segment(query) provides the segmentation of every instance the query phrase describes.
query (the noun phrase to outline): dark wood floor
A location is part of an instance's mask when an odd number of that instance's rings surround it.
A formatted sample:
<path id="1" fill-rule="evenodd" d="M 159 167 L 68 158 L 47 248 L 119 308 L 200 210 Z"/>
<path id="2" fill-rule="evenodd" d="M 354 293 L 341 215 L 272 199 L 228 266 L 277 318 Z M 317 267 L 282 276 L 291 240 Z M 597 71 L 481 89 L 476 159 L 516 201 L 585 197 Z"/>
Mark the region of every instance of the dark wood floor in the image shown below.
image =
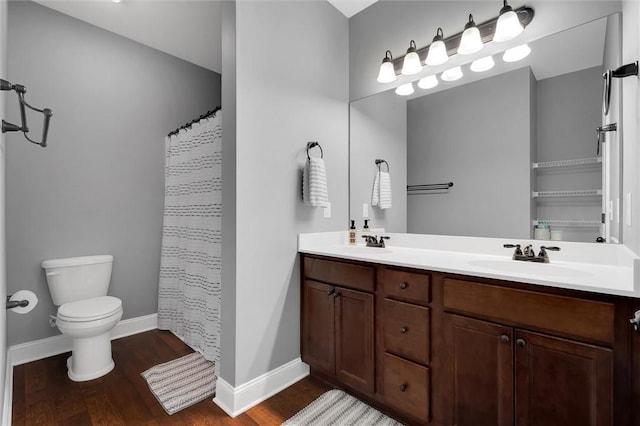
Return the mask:
<path id="1" fill-rule="evenodd" d="M 12 425 L 271 425 L 278 425 L 303 408 L 328 389 L 327 385 L 308 377 L 288 388 L 234 419 L 227 416 L 210 398 L 170 416 L 164 411 L 150 391 L 140 373 L 157 364 L 174 359 L 193 351 L 170 333 L 165 331 L 155 330 L 113 341 L 112 350 L 116 367 L 110 374 L 92 381 L 76 383 L 68 379 L 65 364 L 69 353 L 14 367 Z"/>

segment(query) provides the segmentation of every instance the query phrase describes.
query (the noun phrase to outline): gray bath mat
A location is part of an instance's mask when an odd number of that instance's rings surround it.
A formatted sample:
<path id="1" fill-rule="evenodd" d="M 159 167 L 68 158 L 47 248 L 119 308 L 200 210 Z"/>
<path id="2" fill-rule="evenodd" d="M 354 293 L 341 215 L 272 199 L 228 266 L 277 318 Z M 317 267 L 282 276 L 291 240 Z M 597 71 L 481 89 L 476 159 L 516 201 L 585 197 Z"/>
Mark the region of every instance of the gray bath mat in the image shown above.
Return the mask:
<path id="1" fill-rule="evenodd" d="M 214 363 L 205 359 L 200 353 L 196 352 L 169 362 L 157 365 L 141 373 L 142 377 L 146 380 L 151 391 L 164 409 L 170 415 L 199 402 L 208 397 L 214 395 L 216 387 L 216 379 Z"/>
<path id="2" fill-rule="evenodd" d="M 316 426 L 321 425 L 326 426 L 333 425 L 337 426 L 356 425 L 379 426 L 402 426 L 402 424 L 392 419 L 375 409 L 340 390 L 331 390 L 323 394 L 310 404 L 284 423 L 282 426 Z"/>

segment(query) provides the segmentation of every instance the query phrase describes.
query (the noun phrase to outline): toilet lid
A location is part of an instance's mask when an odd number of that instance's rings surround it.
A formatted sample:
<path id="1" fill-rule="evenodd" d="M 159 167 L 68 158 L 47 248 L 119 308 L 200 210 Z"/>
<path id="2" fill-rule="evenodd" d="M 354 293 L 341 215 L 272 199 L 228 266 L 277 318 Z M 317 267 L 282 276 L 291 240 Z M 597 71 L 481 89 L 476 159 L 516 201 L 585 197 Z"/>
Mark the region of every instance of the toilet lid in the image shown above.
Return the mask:
<path id="1" fill-rule="evenodd" d="M 122 306 L 121 300 L 117 298 L 109 296 L 103 296 L 64 304 L 59 307 L 57 317 L 64 320 L 76 322 L 85 321 L 91 321 L 107 317 L 118 311 Z"/>

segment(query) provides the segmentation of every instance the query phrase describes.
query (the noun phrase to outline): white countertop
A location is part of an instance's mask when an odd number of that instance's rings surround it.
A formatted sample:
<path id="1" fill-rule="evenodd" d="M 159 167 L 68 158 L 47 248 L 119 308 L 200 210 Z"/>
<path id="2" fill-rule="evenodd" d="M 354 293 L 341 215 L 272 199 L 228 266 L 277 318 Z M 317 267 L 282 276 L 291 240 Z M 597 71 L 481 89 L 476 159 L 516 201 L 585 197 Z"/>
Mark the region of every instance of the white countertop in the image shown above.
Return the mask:
<path id="1" fill-rule="evenodd" d="M 391 237 L 385 249 L 366 247 L 362 245 L 351 246 L 347 244 L 347 232 L 325 232 L 327 233 L 300 234 L 298 240 L 298 252 L 383 264 L 526 283 L 545 286 L 640 298 L 640 258 L 624 246 L 569 242 L 445 236 L 384 233 Z M 517 261 L 510 259 L 514 250 L 501 247 L 504 243 L 532 244 L 537 253 L 541 245 L 555 245 L 561 248 L 561 252 L 549 252 L 550 264 Z"/>

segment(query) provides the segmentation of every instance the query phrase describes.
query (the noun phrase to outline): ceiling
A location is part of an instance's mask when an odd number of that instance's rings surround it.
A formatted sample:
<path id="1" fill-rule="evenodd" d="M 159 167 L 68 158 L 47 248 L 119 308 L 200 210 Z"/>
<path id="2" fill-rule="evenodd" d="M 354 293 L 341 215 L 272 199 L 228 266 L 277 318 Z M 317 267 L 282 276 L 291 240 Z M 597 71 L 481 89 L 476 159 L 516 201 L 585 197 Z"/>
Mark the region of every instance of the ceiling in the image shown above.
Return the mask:
<path id="1" fill-rule="evenodd" d="M 117 4 L 109 0 L 35 0 L 37 3 L 158 50 L 216 72 L 221 73 L 221 0 L 123 0 Z M 352 16 L 378 0 L 327 0 L 348 18 Z"/>

